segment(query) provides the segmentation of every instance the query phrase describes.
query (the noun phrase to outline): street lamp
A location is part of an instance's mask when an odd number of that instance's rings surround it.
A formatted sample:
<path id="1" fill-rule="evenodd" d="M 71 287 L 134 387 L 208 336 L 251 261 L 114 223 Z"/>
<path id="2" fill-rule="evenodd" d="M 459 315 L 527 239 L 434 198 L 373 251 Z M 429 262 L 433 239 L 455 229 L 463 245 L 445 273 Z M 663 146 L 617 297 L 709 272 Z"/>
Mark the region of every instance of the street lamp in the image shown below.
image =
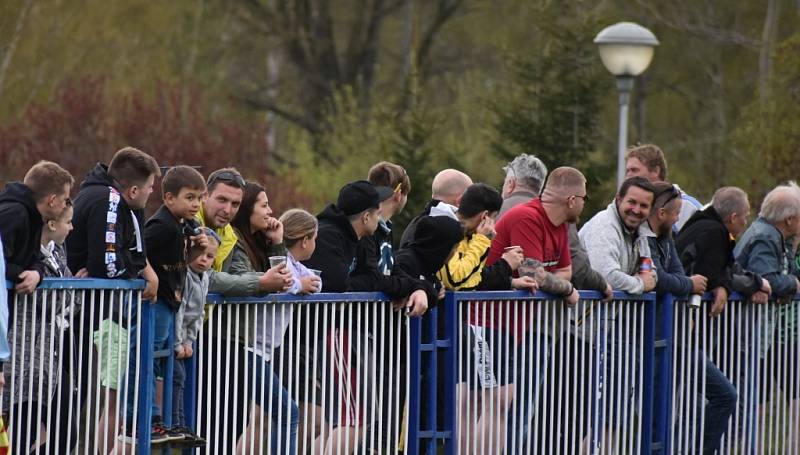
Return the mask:
<path id="1" fill-rule="evenodd" d="M 659 45 L 657 38 L 650 30 L 632 22 L 620 22 L 604 29 L 596 35 L 594 41 L 598 46 L 601 59 L 604 65 L 616 78 L 616 83 L 619 93 L 619 128 L 617 178 L 618 189 L 624 179 L 625 175 L 624 155 L 627 144 L 627 133 L 629 94 L 633 87 L 634 78 L 646 70 L 652 59 L 655 46 Z"/>

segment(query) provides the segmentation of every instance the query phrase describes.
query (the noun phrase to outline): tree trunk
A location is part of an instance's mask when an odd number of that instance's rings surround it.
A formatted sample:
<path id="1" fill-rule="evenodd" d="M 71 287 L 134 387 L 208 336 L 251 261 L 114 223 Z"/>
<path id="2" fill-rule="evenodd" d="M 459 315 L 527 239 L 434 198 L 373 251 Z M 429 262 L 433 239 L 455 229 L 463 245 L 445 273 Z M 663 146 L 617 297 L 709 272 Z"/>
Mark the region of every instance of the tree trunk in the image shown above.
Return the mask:
<path id="1" fill-rule="evenodd" d="M 772 67 L 772 52 L 777 34 L 780 4 L 780 0 L 768 0 L 767 9 L 763 28 L 759 56 L 759 93 L 762 104 L 768 99 L 769 93 L 769 89 L 768 85 Z"/>
<path id="2" fill-rule="evenodd" d="M 0 62 L 0 99 L 2 99 L 5 78 L 12 59 L 17 47 L 19 39 L 23 30 L 29 13 L 33 4 L 33 0 L 25 0 L 18 16 L 15 29 L 10 42 L 3 54 L 2 62 Z"/>

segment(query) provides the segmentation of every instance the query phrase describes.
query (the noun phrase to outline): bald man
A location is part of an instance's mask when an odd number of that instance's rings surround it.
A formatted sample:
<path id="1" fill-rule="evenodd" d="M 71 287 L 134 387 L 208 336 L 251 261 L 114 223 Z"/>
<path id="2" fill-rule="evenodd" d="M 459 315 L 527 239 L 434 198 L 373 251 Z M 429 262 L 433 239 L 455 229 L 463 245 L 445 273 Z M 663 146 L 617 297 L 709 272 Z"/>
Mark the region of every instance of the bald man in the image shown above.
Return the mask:
<path id="1" fill-rule="evenodd" d="M 446 169 L 439 172 L 434 178 L 432 182 L 432 198 L 421 213 L 413 219 L 408 225 L 401 238 L 400 249 L 405 248 L 413 238 L 417 223 L 421 217 L 427 216 L 432 214 L 439 215 L 448 215 L 452 218 L 454 218 L 462 197 L 467 188 L 474 183 L 472 179 L 466 174 L 455 169 Z"/>

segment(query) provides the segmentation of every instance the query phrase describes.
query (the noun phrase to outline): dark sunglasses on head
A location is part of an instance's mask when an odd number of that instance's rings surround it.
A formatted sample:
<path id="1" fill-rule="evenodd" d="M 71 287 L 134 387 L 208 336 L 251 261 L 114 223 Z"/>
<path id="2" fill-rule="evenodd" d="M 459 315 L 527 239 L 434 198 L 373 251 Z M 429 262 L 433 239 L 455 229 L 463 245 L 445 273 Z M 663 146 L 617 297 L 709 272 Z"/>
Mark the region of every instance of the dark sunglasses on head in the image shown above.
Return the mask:
<path id="1" fill-rule="evenodd" d="M 223 171 L 218 174 L 214 175 L 207 183 L 207 187 L 211 187 L 217 182 L 230 182 L 234 185 L 230 185 L 243 189 L 247 186 L 245 181 L 240 174 L 230 171 Z"/>

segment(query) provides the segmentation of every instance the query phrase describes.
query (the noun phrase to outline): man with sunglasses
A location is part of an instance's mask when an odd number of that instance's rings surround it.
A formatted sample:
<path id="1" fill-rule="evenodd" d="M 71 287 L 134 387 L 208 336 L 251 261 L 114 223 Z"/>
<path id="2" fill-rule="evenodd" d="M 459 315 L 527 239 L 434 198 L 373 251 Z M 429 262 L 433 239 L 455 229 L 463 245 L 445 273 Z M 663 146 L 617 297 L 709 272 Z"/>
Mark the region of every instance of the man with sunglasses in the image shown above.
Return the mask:
<path id="1" fill-rule="evenodd" d="M 288 288 L 292 283 L 291 274 L 286 268 L 272 269 L 263 274 L 232 275 L 228 273 L 232 257 L 231 252 L 239 239 L 230 223 L 236 215 L 242 202 L 246 182 L 236 168 L 223 168 L 210 173 L 206 185 L 207 195 L 197 216 L 202 225 L 214 230 L 221 239 L 210 278 L 209 292 L 227 295 L 253 295 L 263 292 L 279 292 Z"/>
<path id="2" fill-rule="evenodd" d="M 17 292 L 25 294 L 32 294 L 44 275 L 44 267 L 40 260 L 40 238 L 45 219 L 57 219 L 68 203 L 70 191 L 74 181 L 72 176 L 55 162 L 41 161 L 33 166 L 25 175 L 23 182 L 12 182 L 7 184 L 5 189 L 0 195 L 0 232 L 3 239 L 3 249 L 5 260 L 5 279 L 14 284 Z"/>
<path id="3" fill-rule="evenodd" d="M 652 260 L 657 274 L 657 281 L 655 289 L 656 293 L 670 293 L 678 297 L 693 294 L 699 295 L 705 292 L 707 281 L 705 276 L 697 274 L 687 277 L 685 273 L 673 239 L 671 234 L 674 225 L 677 221 L 681 212 L 682 202 L 680 190 L 669 182 L 657 182 L 652 184 L 654 189 L 654 203 L 643 231 L 647 237 Z"/>

